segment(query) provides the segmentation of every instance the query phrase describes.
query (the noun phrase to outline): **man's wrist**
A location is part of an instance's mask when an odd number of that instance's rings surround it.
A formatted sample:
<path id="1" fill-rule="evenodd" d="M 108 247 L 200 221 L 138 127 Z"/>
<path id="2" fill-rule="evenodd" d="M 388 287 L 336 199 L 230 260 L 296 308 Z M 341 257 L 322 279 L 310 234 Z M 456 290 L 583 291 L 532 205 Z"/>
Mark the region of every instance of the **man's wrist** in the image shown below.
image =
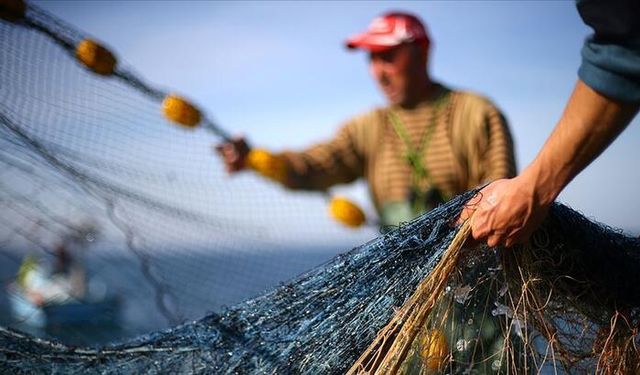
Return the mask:
<path id="1" fill-rule="evenodd" d="M 517 178 L 520 179 L 522 188 L 530 195 L 537 205 L 542 206 L 548 206 L 552 204 L 560 193 L 564 185 L 561 182 L 557 181 L 557 176 L 553 176 L 548 170 L 540 167 L 534 162 L 521 173 Z"/>

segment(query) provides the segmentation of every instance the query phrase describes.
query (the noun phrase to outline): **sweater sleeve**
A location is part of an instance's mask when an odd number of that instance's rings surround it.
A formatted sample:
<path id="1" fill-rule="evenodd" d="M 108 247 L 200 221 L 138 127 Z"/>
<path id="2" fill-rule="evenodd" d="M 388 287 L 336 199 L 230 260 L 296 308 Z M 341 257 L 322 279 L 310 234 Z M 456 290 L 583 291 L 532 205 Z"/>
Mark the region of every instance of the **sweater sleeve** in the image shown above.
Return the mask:
<path id="1" fill-rule="evenodd" d="M 577 0 L 577 7 L 584 22 L 594 30 L 594 34 L 588 37 L 585 41 L 581 52 L 582 56 L 582 62 L 578 72 L 580 79 L 593 89 L 609 97 L 623 101 L 634 102 L 640 101 L 640 3 L 636 0 Z"/>
<path id="2" fill-rule="evenodd" d="M 302 151 L 286 151 L 280 154 L 287 164 L 288 170 L 288 178 L 284 185 L 291 189 L 318 190 L 324 190 L 332 185 L 351 182 L 364 175 L 364 157 L 362 141 L 363 124 L 361 118 L 356 118 L 344 124 L 337 132 L 333 138 L 325 142 L 318 143 Z"/>

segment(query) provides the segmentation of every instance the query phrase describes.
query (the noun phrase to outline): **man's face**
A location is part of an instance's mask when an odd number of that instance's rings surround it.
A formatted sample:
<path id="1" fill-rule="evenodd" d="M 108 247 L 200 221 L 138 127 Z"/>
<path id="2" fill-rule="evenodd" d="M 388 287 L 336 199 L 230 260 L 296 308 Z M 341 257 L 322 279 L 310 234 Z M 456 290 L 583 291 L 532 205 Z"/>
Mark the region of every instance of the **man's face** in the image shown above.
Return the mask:
<path id="1" fill-rule="evenodd" d="M 419 56 L 414 45 L 404 44 L 381 52 L 371 52 L 369 66 L 371 74 L 390 103 L 394 105 L 410 105 L 416 98 L 420 74 L 425 74 L 425 64 Z"/>

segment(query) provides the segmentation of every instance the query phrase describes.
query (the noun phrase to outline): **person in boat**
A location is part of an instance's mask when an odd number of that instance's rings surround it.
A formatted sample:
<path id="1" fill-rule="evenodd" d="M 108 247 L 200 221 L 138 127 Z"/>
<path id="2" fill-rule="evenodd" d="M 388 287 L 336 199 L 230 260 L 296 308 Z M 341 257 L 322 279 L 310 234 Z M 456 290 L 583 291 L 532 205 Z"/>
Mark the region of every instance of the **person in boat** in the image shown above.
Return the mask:
<path id="1" fill-rule="evenodd" d="M 35 305 L 40 306 L 44 304 L 59 304 L 68 302 L 72 300 L 78 300 L 83 298 L 85 293 L 85 274 L 84 269 L 78 260 L 74 258 L 63 244 L 59 244 L 55 249 L 53 253 L 55 257 L 51 266 L 47 267 L 39 258 L 32 254 L 28 254 L 23 261 L 18 271 L 17 283 L 27 298 Z"/>

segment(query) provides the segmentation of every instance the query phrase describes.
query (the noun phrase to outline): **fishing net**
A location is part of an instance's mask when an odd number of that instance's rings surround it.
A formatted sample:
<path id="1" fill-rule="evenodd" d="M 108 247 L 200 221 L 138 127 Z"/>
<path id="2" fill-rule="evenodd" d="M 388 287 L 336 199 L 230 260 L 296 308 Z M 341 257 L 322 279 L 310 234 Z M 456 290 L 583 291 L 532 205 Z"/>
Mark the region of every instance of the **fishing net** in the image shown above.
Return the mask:
<path id="1" fill-rule="evenodd" d="M 110 329 L 92 330 L 50 326 L 38 334 L 72 344 L 90 344 L 106 342 L 180 324 L 257 295 L 325 261 L 337 253 L 374 237 L 378 229 L 351 230 L 333 221 L 327 213 L 326 198 L 316 192 L 290 192 L 252 172 L 229 178 L 221 162 L 211 149 L 213 144 L 228 136 L 201 112 L 200 125 L 178 124 L 166 119 L 163 104 L 178 110 L 177 119 L 189 108 L 166 91 L 147 83 L 116 55 L 117 63 L 93 44 L 87 44 L 88 36 L 28 3 L 23 16 L 12 22 L 0 17 L 0 212 L 0 275 L 3 285 L 0 295 L 0 324 L 27 326 L 11 316 L 6 285 L 15 279 L 23 260 L 30 255 L 43 267 L 57 261 L 56 248 L 63 246 L 84 264 L 89 293 L 118 297 L 120 304 L 120 324 Z M 79 61 L 78 50 L 96 58 L 88 66 Z M 0 2 L 4 8 L 20 2 Z"/>
<path id="2" fill-rule="evenodd" d="M 37 339 L 4 328 L 0 333 L 0 355 L 6 368 L 12 371 L 78 373 L 97 372 L 248 373 L 361 373 L 539 373 L 631 373 L 638 370 L 639 293 L 637 288 L 640 242 L 592 222 L 564 206 L 556 205 L 530 245 L 507 249 L 462 246 L 466 229 L 458 232 L 452 221 L 470 196 L 466 194 L 388 234 L 352 250 L 266 294 L 200 320 L 122 344 L 95 349 L 77 349 Z"/>
<path id="3" fill-rule="evenodd" d="M 475 192 L 466 193 L 394 230 L 326 262 L 304 250 L 309 243 L 349 232 L 313 216 L 312 206 L 322 207 L 323 198 L 287 194 L 253 176 L 223 181 L 223 172 L 211 165 L 208 141 L 196 132 L 169 126 L 159 113 L 159 103 L 167 96 L 119 65 L 106 77 L 75 63 L 75 46 L 85 39 L 83 34 L 29 5 L 24 17 L 0 22 L 0 143 L 2 223 L 0 229 L 3 264 L 14 263 L 12 274 L 26 271 L 32 263 L 22 260 L 27 250 L 52 254 L 52 243 L 60 242 L 85 254 L 89 271 L 107 280 L 110 287 L 145 304 L 137 323 L 164 317 L 174 327 L 105 345 L 78 345 L 40 338 L 9 328 L 0 328 L 0 371 L 8 373 L 375 373 L 446 374 L 503 373 L 639 373 L 640 339 L 640 242 L 557 203 L 528 244 L 504 250 L 466 242 L 469 226 L 456 224 L 456 218 Z M 292 262 L 311 270 L 291 279 Z M 274 249 L 291 246 L 286 258 L 273 259 Z M 277 278 L 291 280 L 262 293 L 258 293 Z M 205 118 L 203 124 L 224 138 L 226 134 Z M 186 317 L 201 319 L 176 325 Z M 186 125 L 195 115 L 187 110 Z M 158 328 L 150 323 L 139 331 Z M 224 290 L 237 290 L 232 297 Z"/>

